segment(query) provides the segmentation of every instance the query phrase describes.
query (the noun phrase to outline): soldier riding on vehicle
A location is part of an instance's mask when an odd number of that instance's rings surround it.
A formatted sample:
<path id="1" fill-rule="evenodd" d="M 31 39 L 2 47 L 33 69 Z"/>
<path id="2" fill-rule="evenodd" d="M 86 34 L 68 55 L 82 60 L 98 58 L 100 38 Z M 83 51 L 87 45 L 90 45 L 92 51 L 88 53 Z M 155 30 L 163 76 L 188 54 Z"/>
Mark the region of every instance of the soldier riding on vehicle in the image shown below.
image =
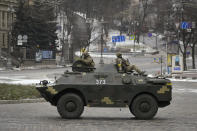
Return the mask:
<path id="1" fill-rule="evenodd" d="M 123 58 L 121 53 L 117 53 L 116 56 L 117 56 L 116 61 L 116 65 L 119 73 L 120 72 L 133 72 L 134 70 L 141 75 L 142 75 L 146 72 L 144 72 L 139 69 L 134 65 L 130 65 L 129 61 L 124 59 L 125 58 Z"/>
<path id="2" fill-rule="evenodd" d="M 89 54 L 88 52 L 83 52 L 82 56 L 81 57 L 81 61 L 87 65 L 89 67 L 94 67 L 95 65 L 95 64 L 92 58 Z"/>
<path id="3" fill-rule="evenodd" d="M 85 51 L 85 49 L 82 50 L 82 54 L 80 58 L 79 60 L 78 58 L 78 60 L 74 62 L 72 67 L 73 67 L 72 69 L 75 73 L 75 71 L 82 72 L 90 72 L 94 70 L 95 64 L 92 58 L 89 54 L 89 53 Z"/>

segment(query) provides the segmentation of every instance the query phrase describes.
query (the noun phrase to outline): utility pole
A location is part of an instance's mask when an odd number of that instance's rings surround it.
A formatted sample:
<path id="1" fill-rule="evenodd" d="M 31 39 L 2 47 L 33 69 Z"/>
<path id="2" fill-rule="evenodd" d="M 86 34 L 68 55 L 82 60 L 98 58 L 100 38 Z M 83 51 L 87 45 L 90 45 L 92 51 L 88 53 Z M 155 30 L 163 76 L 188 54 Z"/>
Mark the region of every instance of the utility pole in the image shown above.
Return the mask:
<path id="1" fill-rule="evenodd" d="M 156 31 L 156 50 L 158 50 L 158 41 L 157 37 L 158 35 Z"/>
<path id="2" fill-rule="evenodd" d="M 104 41 L 103 37 L 104 33 L 104 27 L 106 23 L 107 25 L 107 22 L 102 19 L 100 23 L 101 23 L 102 27 L 101 34 L 101 56 L 99 64 L 104 64 L 103 55 L 103 47 Z"/>
<path id="3" fill-rule="evenodd" d="M 161 65 L 161 77 L 163 73 L 162 69 L 163 71 L 162 63 L 163 65 L 163 58 L 162 55 L 160 59 Z"/>
<path id="4" fill-rule="evenodd" d="M 103 30 L 102 28 L 101 41 L 101 56 L 99 64 L 104 64 L 103 55 L 103 41 L 104 43 L 103 36 Z"/>
<path id="5" fill-rule="evenodd" d="M 103 42 L 104 44 L 103 35 L 104 23 L 102 23 L 102 27 L 101 36 L 101 56 L 99 64 L 104 64 L 103 55 Z"/>

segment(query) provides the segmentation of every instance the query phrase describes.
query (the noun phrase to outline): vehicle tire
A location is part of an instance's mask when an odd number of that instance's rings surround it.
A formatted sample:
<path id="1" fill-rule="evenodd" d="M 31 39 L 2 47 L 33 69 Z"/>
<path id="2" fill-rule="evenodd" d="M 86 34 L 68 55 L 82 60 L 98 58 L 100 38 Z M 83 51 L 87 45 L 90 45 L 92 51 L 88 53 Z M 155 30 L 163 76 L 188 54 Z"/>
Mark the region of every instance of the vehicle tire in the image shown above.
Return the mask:
<path id="1" fill-rule="evenodd" d="M 156 114 L 158 110 L 158 105 L 156 100 L 150 95 L 146 94 L 142 94 L 142 95 L 137 96 L 134 100 L 130 106 L 130 112 L 138 119 L 152 119 Z"/>
<path id="2" fill-rule="evenodd" d="M 76 95 L 78 94 L 69 93 L 64 95 L 59 99 L 59 100 L 57 104 L 57 109 L 61 117 L 67 119 L 75 119 L 80 117 L 83 112 L 84 108 L 84 103 L 80 96 Z"/>

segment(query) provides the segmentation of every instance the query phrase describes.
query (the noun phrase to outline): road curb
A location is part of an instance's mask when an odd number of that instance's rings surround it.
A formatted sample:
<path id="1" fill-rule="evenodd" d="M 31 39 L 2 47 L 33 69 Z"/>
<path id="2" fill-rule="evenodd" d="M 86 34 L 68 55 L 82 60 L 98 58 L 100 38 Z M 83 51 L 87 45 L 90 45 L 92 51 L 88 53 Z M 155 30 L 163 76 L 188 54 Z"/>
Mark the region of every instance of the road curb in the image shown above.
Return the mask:
<path id="1" fill-rule="evenodd" d="M 47 102 L 42 98 L 38 99 L 29 99 L 15 100 L 0 100 L 0 104 L 15 104 L 28 103 L 34 103 Z"/>

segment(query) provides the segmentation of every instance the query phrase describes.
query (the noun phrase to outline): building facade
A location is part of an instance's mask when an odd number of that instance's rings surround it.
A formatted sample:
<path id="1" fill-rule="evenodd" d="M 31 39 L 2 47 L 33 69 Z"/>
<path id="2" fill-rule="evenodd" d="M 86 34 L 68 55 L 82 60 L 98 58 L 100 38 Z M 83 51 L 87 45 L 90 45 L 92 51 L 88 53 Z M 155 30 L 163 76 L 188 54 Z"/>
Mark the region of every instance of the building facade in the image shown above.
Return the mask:
<path id="1" fill-rule="evenodd" d="M 9 45 L 9 39 L 10 35 L 9 35 L 11 31 L 15 15 L 14 14 L 14 7 L 16 6 L 17 2 L 17 0 L 0 0 L 0 50 L 3 50 L 8 51 Z"/>

